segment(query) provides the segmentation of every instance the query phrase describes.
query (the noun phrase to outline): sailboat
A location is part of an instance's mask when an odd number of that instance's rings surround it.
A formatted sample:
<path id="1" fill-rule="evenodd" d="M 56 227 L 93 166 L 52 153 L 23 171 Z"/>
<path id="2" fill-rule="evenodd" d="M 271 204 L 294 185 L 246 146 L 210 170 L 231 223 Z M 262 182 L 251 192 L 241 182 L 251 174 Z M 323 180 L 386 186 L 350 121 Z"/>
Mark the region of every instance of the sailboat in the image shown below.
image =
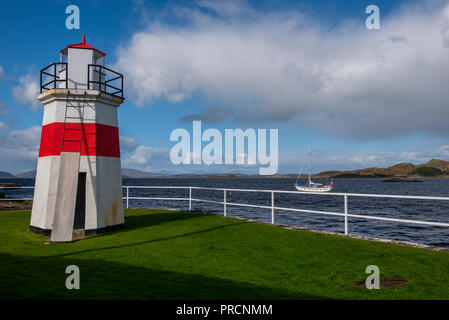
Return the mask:
<path id="1" fill-rule="evenodd" d="M 309 152 L 308 157 L 309 161 L 309 165 L 308 182 L 305 184 L 298 185 L 298 181 L 301 173 L 299 173 L 296 182 L 294 186 L 298 191 L 307 192 L 330 192 L 332 189 L 334 184 L 332 180 L 331 181 L 328 185 L 325 185 L 320 183 L 316 183 L 311 180 L 312 164 L 312 145 L 310 142 L 309 147 Z"/>

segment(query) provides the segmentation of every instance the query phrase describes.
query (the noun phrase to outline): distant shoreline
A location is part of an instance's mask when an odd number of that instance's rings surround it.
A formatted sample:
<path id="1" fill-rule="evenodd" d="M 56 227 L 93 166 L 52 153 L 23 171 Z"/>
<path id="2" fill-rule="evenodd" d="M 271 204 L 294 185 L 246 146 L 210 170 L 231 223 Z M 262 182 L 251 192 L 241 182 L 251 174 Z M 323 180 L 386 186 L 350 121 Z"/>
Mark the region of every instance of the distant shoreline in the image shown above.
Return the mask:
<path id="1" fill-rule="evenodd" d="M 269 178 L 272 179 L 296 179 L 297 175 L 293 174 L 277 175 L 268 176 L 260 175 L 249 175 L 245 174 L 231 175 L 221 175 L 213 174 L 209 175 L 201 174 L 190 174 L 188 175 L 155 175 L 151 177 L 136 177 L 122 176 L 123 179 L 159 179 L 163 178 L 168 179 L 174 179 L 189 178 L 196 179 L 233 178 L 238 179 L 242 178 L 263 179 Z M 331 179 L 329 178 L 338 179 L 381 179 L 398 178 L 406 180 L 409 179 L 409 180 L 418 178 L 421 179 L 425 178 L 426 179 L 432 178 L 439 179 L 449 179 L 449 176 L 371 176 L 367 175 L 353 176 L 323 176 L 319 174 L 315 174 L 311 177 L 317 179 Z M 24 177 L 0 177 L 0 181 L 3 180 L 27 180 L 34 179 L 36 178 Z M 307 176 L 300 176 L 300 179 L 307 179 Z"/>
<path id="2" fill-rule="evenodd" d="M 449 178 L 449 161 L 433 159 L 425 163 L 416 165 L 409 163 L 401 163 L 385 168 L 377 168 L 377 167 L 354 170 L 343 171 L 337 170 L 320 172 L 311 176 L 315 178 L 406 178 Z M 130 168 L 122 168 L 122 177 L 126 179 L 171 178 L 295 178 L 299 175 L 294 173 L 284 174 L 279 174 L 268 176 L 263 176 L 256 174 L 230 173 L 222 174 L 215 173 L 185 174 L 166 174 L 152 173 Z M 0 179 L 25 179 L 27 178 L 34 179 L 36 170 L 31 170 L 26 172 L 14 175 L 4 171 L 0 171 Z M 301 177 L 308 177 L 304 174 L 301 174 Z"/>

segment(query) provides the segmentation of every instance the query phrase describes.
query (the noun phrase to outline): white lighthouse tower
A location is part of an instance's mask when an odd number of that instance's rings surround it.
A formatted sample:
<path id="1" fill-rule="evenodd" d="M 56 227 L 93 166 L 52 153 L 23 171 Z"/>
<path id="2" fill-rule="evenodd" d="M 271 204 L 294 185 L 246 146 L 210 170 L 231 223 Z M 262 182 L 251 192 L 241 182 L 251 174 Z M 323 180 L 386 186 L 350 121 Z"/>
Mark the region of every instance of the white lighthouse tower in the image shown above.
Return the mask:
<path id="1" fill-rule="evenodd" d="M 30 227 L 31 231 L 51 236 L 51 241 L 71 241 L 74 234 L 78 237 L 112 230 L 123 226 L 124 222 L 122 195 L 122 184 L 117 109 L 123 101 L 123 75 L 105 67 L 105 54 L 86 43 L 84 35 L 81 43 L 68 46 L 60 51 L 60 62 L 54 63 L 41 70 L 41 92 L 38 98 L 44 105 L 43 122 Z"/>

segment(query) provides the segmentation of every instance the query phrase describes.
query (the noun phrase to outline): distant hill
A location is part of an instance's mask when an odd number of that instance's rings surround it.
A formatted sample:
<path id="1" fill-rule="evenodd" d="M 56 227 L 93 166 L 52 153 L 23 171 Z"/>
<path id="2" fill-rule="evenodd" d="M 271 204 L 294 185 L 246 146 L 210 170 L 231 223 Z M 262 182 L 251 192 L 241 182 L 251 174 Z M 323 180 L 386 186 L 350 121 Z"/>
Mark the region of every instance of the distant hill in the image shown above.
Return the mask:
<path id="1" fill-rule="evenodd" d="M 122 168 L 122 174 L 123 178 L 147 178 L 158 177 L 162 175 L 159 175 L 155 174 L 134 169 L 124 168 Z M 10 177 L 23 178 L 35 178 L 36 176 L 36 170 L 31 170 L 16 175 L 14 176 L 11 175 Z"/>
<path id="2" fill-rule="evenodd" d="M 320 177 L 351 178 L 360 178 L 377 177 L 381 178 L 388 177 L 449 177 L 449 161 L 433 159 L 423 164 L 414 165 L 411 163 L 401 163 L 385 168 L 369 168 L 350 171 L 327 171 L 314 175 L 316 177 Z"/>
<path id="3" fill-rule="evenodd" d="M 14 175 L 10 174 L 9 172 L 1 171 L 0 172 L 0 178 L 14 178 Z"/>
<path id="4" fill-rule="evenodd" d="M 135 169 L 127 168 L 122 168 L 122 177 L 125 178 L 148 178 L 161 177 L 162 175 L 155 174 L 139 170 Z"/>
<path id="5" fill-rule="evenodd" d="M 34 179 L 36 176 L 36 170 L 29 170 L 31 171 L 27 171 L 22 173 L 16 174 L 16 176 L 14 177 L 21 178 L 25 178 Z"/>
<path id="6" fill-rule="evenodd" d="M 377 178 L 406 177 L 449 177 L 449 161 L 433 159 L 426 163 L 415 165 L 411 163 L 401 163 L 385 168 L 379 168 L 375 167 L 348 171 L 340 171 L 336 170 L 330 171 L 325 171 L 312 176 L 319 178 Z M 280 174 L 269 176 L 263 176 L 252 174 L 241 174 L 237 173 L 219 174 L 209 173 L 211 174 L 156 174 L 135 169 L 127 168 L 122 168 L 122 177 L 135 179 L 142 178 L 172 177 L 175 178 L 238 178 L 242 177 L 261 178 L 295 178 L 298 174 Z M 0 178 L 35 178 L 36 170 L 32 170 L 18 174 L 14 176 L 7 172 L 0 171 Z"/>

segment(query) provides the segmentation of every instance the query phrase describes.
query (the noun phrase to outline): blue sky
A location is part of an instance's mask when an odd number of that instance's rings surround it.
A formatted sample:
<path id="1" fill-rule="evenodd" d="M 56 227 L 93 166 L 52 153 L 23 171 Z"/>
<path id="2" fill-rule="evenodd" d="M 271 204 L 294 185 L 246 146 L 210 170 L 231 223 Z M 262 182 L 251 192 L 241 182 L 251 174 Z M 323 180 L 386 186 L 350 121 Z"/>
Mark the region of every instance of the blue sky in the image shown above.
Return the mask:
<path id="1" fill-rule="evenodd" d="M 174 143 L 169 141 L 171 130 L 184 127 L 191 132 L 193 115 L 203 121 L 204 128 L 275 128 L 279 129 L 280 173 L 296 172 L 300 165 L 309 141 L 314 142 L 315 171 L 391 165 L 398 162 L 422 162 L 434 157 L 449 159 L 449 134 L 442 119 L 447 118 L 447 95 L 441 85 L 446 80 L 449 62 L 444 56 L 449 36 L 447 1 L 340 0 L 330 1 L 107 1 L 3 1 L 0 5 L 0 22 L 2 45 L 0 58 L 0 169 L 16 173 L 35 168 L 43 110 L 32 94 L 41 68 L 58 60 L 58 52 L 68 44 L 79 43 L 84 32 L 88 43 L 107 53 L 106 64 L 125 74 L 125 102 L 119 110 L 119 118 L 123 166 L 155 172 L 256 172 L 254 167 L 188 165 L 172 166 L 167 156 Z M 65 8 L 72 3 L 79 6 L 81 14 L 81 30 L 68 30 L 65 26 Z M 367 30 L 364 25 L 366 17 L 365 8 L 371 4 L 377 5 L 381 12 L 381 30 Z M 142 82 L 152 76 L 149 86 Z"/>

